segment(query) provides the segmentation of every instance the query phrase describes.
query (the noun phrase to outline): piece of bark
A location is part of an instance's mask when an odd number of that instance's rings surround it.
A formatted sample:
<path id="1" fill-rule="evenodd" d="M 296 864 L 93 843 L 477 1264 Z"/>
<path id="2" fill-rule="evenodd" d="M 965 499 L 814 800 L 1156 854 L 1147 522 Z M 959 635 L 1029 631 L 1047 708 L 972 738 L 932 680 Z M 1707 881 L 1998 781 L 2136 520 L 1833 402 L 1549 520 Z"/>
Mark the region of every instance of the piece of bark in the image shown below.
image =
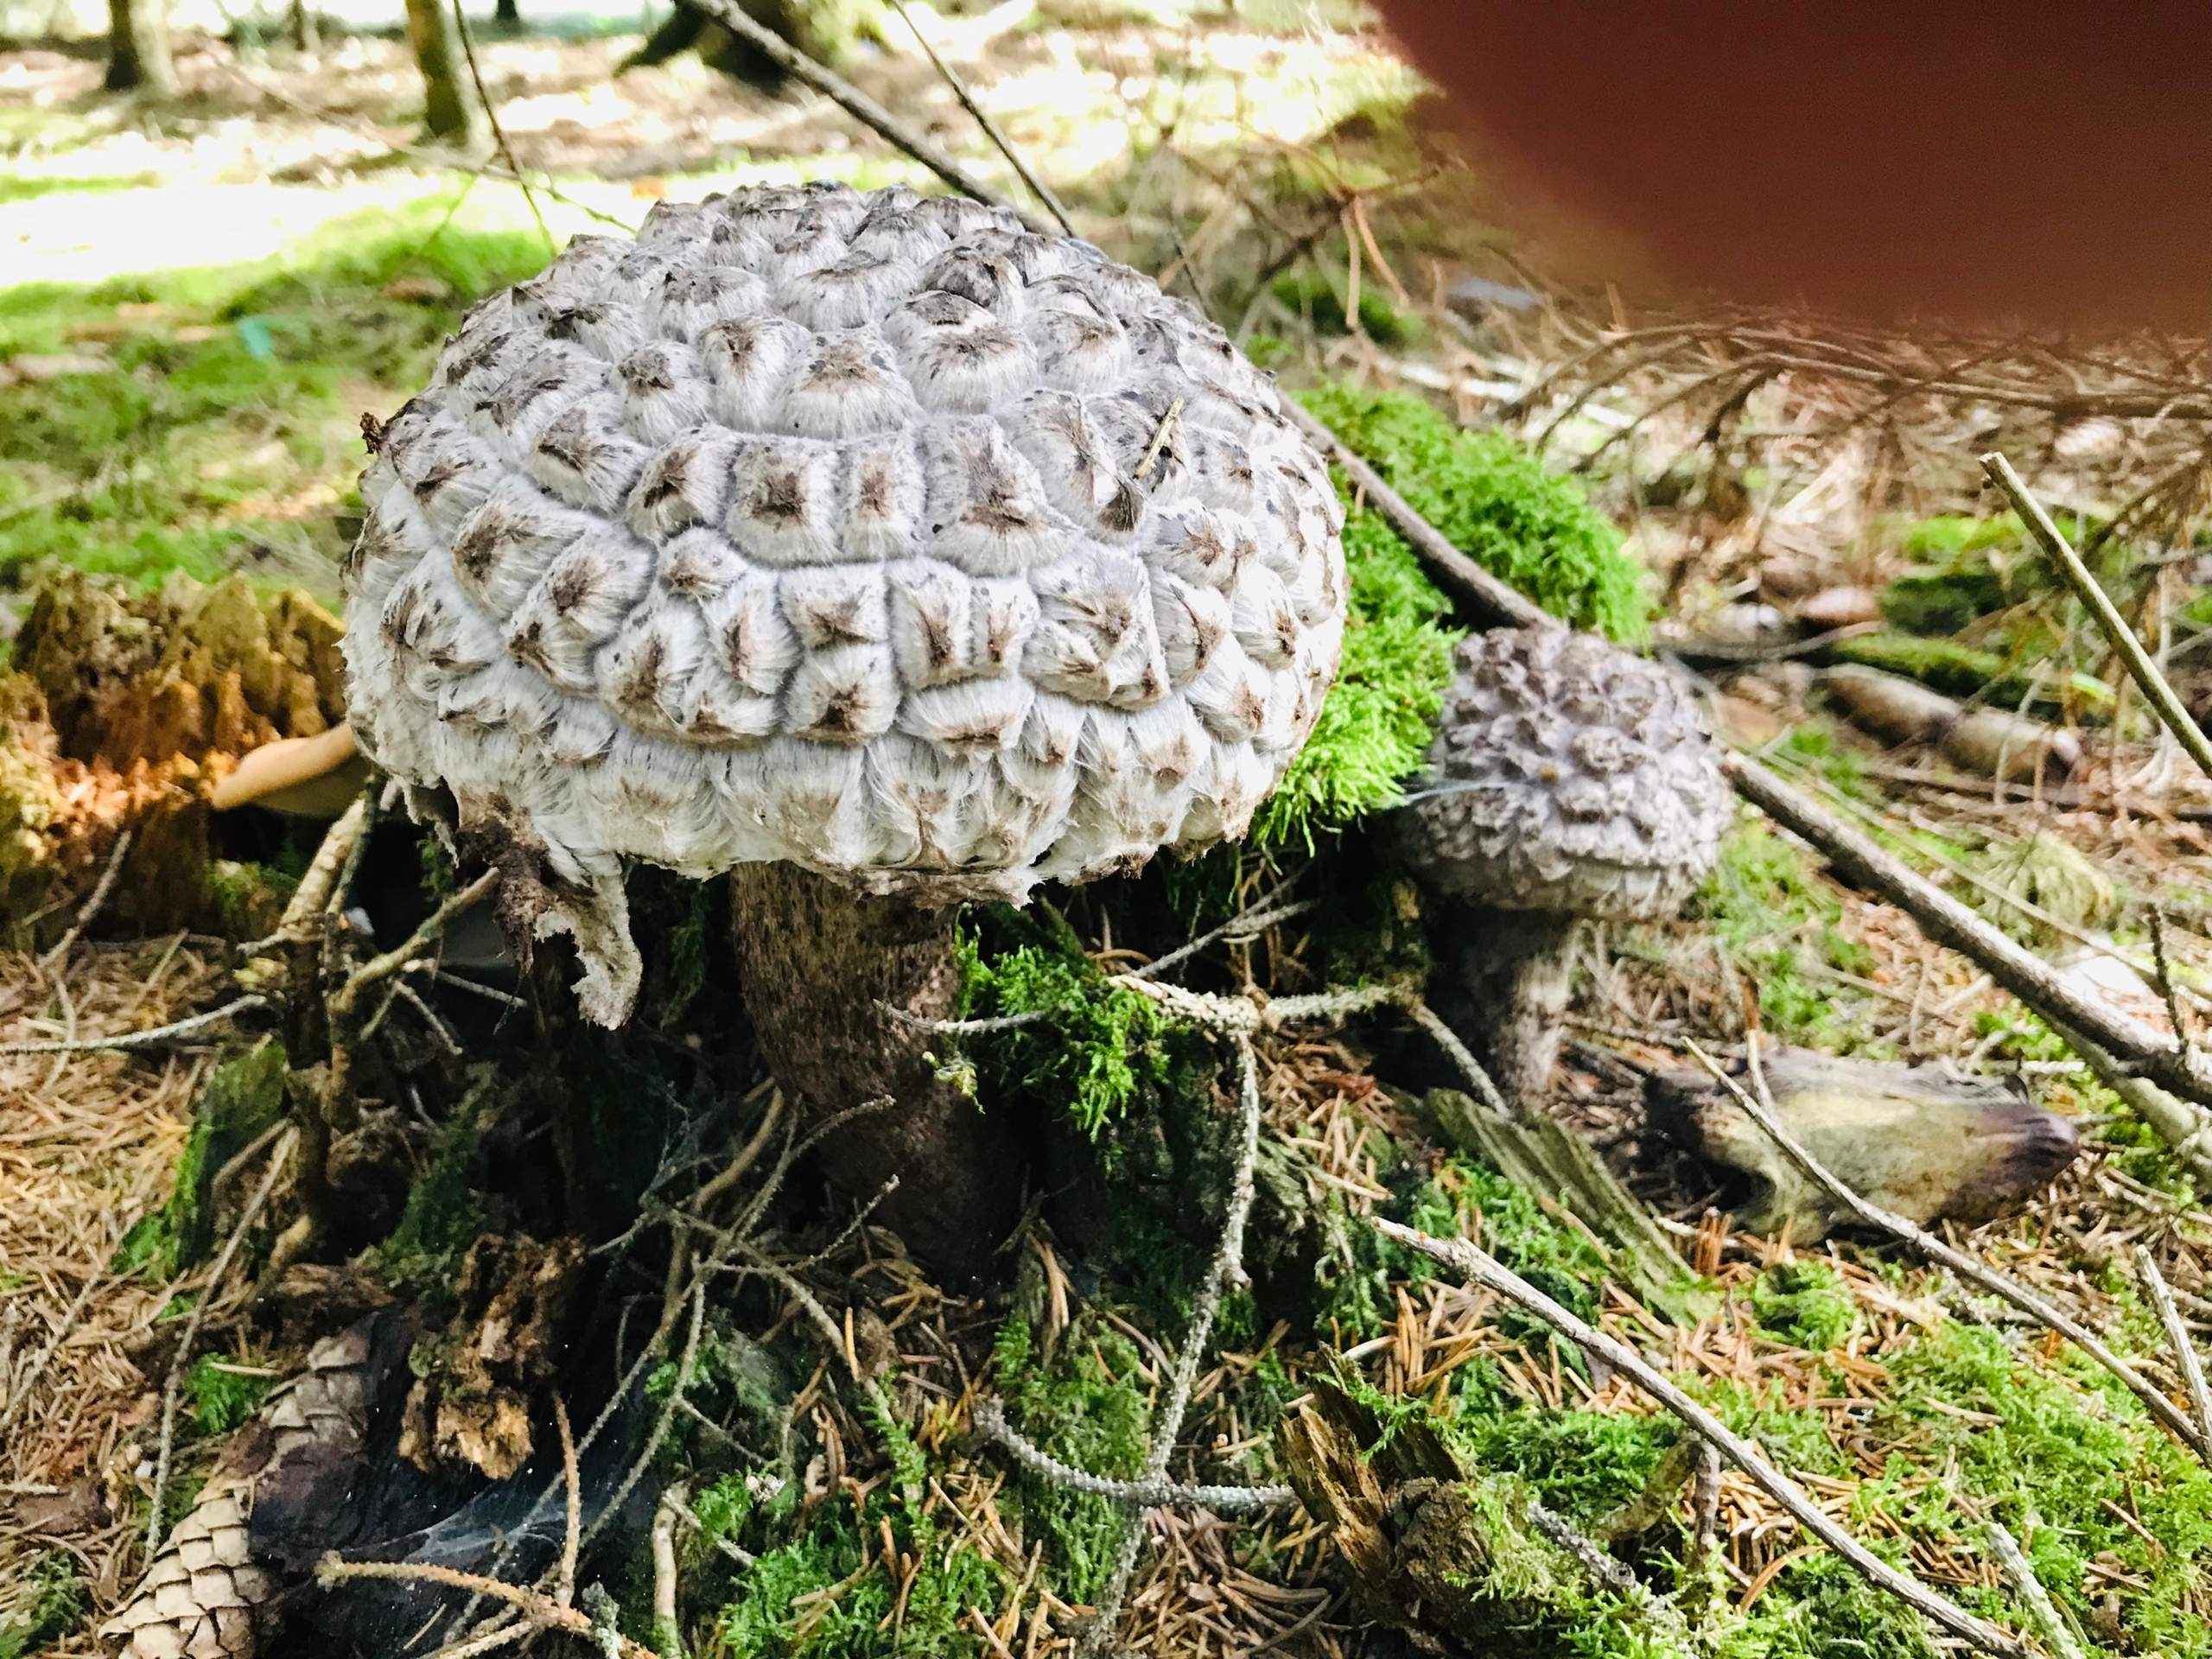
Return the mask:
<path id="1" fill-rule="evenodd" d="M 975 1099 L 939 1073 L 935 1057 L 948 1041 L 893 1010 L 925 1020 L 950 1018 L 960 993 L 951 907 L 924 907 L 905 899 L 857 894 L 791 864 L 756 862 L 738 865 L 731 873 L 734 939 L 744 999 L 769 1068 L 810 1122 L 885 1096 L 890 1107 L 831 1134 L 817 1150 L 824 1172 L 850 1197 L 870 1199 L 895 1175 L 900 1184 L 875 1212 L 925 1262 L 956 1281 L 978 1279 L 1019 1214 L 1024 1160 L 1014 1126 L 1003 1113 L 987 1115 Z"/>
<path id="2" fill-rule="evenodd" d="M 584 1259 L 582 1242 L 569 1236 L 542 1244 L 526 1237 L 486 1234 L 477 1238 L 464 1259 L 455 1287 L 462 1309 L 434 1346 L 436 1357 L 407 1398 L 398 1450 L 401 1457 L 425 1472 L 478 1471 L 497 1481 L 519 1470 L 533 1451 L 531 1396 L 553 1379 L 565 1350 L 566 1329 Z"/>
<path id="3" fill-rule="evenodd" d="M 1356 1394 L 1349 1378 L 1321 1378 L 1276 1431 L 1275 1448 L 1300 1503 L 1324 1530 L 1354 1602 L 1367 1618 L 1398 1630 L 1425 1653 L 1469 1656 L 1550 1651 L 1569 1629 L 1587 1620 L 1591 1583 L 1586 1565 L 1541 1532 L 1531 1519 L 1532 1494 L 1519 1480 L 1465 1470 L 1446 1442 L 1435 1421 L 1422 1414 L 1396 1418 L 1389 1428 Z M 1655 1630 L 1654 1656 L 1686 1652 Z"/>
<path id="4" fill-rule="evenodd" d="M 1778 1119 L 1821 1164 L 1872 1203 L 1923 1225 L 1946 1219 L 1977 1224 L 2005 1214 L 2061 1173 L 2079 1153 L 2079 1135 L 2070 1121 L 2036 1107 L 2012 1083 L 1956 1081 L 1931 1066 L 1913 1067 L 1784 1048 L 1768 1053 L 1763 1069 Z M 1848 1212 L 1797 1166 L 1720 1085 L 1702 1071 L 1656 1073 L 1645 1084 L 1650 1121 L 1668 1137 L 1751 1179 L 1755 1192 L 1741 1214 L 1750 1230 L 1802 1244 L 1817 1241 L 1849 1219 Z"/>

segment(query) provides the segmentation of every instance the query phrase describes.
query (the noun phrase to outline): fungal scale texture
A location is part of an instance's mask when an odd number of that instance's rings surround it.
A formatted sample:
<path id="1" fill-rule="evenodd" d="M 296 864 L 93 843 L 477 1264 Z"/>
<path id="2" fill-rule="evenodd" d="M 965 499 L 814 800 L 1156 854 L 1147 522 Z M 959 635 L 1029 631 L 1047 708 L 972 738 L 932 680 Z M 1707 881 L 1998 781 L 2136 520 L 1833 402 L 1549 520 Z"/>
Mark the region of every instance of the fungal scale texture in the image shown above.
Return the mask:
<path id="1" fill-rule="evenodd" d="M 1302 744 L 1337 670 L 1345 600 L 1340 508 L 1320 460 L 1282 415 L 1272 385 L 1189 307 L 1084 243 L 1027 233 L 1007 214 L 961 200 L 814 184 L 655 207 L 636 238 L 581 237 L 541 276 L 476 307 L 441 356 L 432 385 L 391 421 L 361 486 L 369 514 L 347 570 L 352 715 L 367 753 L 404 781 L 449 789 L 464 823 L 499 823 L 530 842 L 557 882 L 595 894 L 604 937 L 615 861 L 627 855 L 701 874 L 751 860 L 787 859 L 865 891 L 1020 899 L 1041 879 L 1079 880 L 1135 866 L 1155 850 L 1237 836 Z M 620 991 L 587 982 L 587 1006 Z"/>
<path id="2" fill-rule="evenodd" d="M 1440 889 L 1480 905 L 1608 919 L 1647 919 L 1674 913 L 1713 867 L 1733 807 L 1712 734 L 1682 680 L 1664 667 L 1624 652 L 1594 636 L 1559 627 L 1498 630 L 1471 636 L 1460 645 L 1424 789 L 1401 816 L 1402 844 Z"/>

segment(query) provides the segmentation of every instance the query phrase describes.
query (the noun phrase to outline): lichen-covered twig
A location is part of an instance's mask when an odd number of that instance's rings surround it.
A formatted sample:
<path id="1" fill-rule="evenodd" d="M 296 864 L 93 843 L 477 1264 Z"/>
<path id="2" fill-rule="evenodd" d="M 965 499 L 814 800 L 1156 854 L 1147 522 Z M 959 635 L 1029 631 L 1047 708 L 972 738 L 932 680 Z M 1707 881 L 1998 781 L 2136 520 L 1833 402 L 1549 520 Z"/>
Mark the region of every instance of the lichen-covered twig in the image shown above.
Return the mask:
<path id="1" fill-rule="evenodd" d="M 158 1549 L 165 1532 L 164 1504 L 175 1440 L 175 1416 L 184 1375 L 190 1366 L 193 1349 L 208 1306 L 215 1300 L 242 1240 L 274 1191 L 296 1142 L 296 1135 L 289 1135 L 278 1141 L 262 1179 L 250 1197 L 210 1270 L 205 1292 L 195 1299 L 175 1352 L 165 1382 L 160 1421 L 145 1551 L 150 1560 Z"/>
<path id="2" fill-rule="evenodd" d="M 2202 1446 L 2212 1448 L 2212 1388 L 2209 1388 L 2202 1362 L 2166 1280 L 2149 1249 L 2139 1244 L 2133 1251 L 2138 1275 L 2159 1316 L 2184 1382 Z"/>
<path id="3" fill-rule="evenodd" d="M 2075 594 L 2093 617 L 2163 723 L 2207 776 L 2212 776 L 2212 740 L 2191 717 L 2171 685 L 2079 555 L 2001 453 L 1993 451 L 1980 457 L 1984 474 L 2005 497 L 2042 550 L 2057 566 Z"/>
<path id="4" fill-rule="evenodd" d="M 1984 1532 L 2005 1575 L 2033 1614 L 2041 1635 L 2057 1659 L 2087 1659 L 2082 1648 L 2035 1573 L 2018 1542 L 2003 1524 L 1992 1517 L 1983 1522 Z"/>
<path id="5" fill-rule="evenodd" d="M 1186 1484 L 1167 1480 L 1124 1479 L 1102 1476 L 1066 1463 L 1029 1440 L 1007 1422 L 1001 1403 L 995 1399 L 983 1399 L 973 1409 L 974 1424 L 988 1439 L 1012 1454 L 1017 1463 L 1052 1484 L 1136 1508 L 1199 1508 L 1226 1515 L 1253 1514 L 1282 1507 L 1297 1501 L 1294 1491 L 1287 1485 L 1255 1486 Z"/>
<path id="6" fill-rule="evenodd" d="M 552 1403 L 561 1448 L 566 1499 L 563 1544 L 556 1571 L 554 1595 L 558 1605 L 570 1605 L 575 1595 L 577 1564 L 581 1544 L 581 1489 L 576 1446 L 565 1402 L 556 1394 Z"/>
<path id="7" fill-rule="evenodd" d="M 1164 1481 L 1224 1294 L 1232 1284 L 1243 1282 L 1243 1238 L 1255 1198 L 1256 1163 L 1262 1113 L 1256 1056 L 1247 1034 L 1231 1033 L 1238 1069 L 1238 1147 L 1219 1243 L 1194 1299 L 1183 1344 L 1174 1357 L 1166 1392 L 1155 1412 L 1141 1481 Z M 1143 1542 L 1145 1529 L 1141 1512 L 1130 1516 L 1095 1618 L 1081 1648 L 1085 1654 L 1099 1654 L 1112 1639 Z"/>
<path id="8" fill-rule="evenodd" d="M 156 1046 L 197 1033 L 245 1012 L 269 1006 L 268 997 L 251 993 L 211 1010 L 156 1027 L 103 1037 L 62 1039 L 37 1039 L 0 1044 L 0 1055 L 59 1054 L 108 1051 L 126 1052 Z"/>
<path id="9" fill-rule="evenodd" d="M 2072 1342 L 2129 1389 L 2154 1416 L 2202 1459 L 2212 1461 L 2212 1444 L 2150 1379 L 2115 1352 L 2084 1325 L 2017 1280 L 1995 1270 L 1902 1217 L 1876 1205 L 1828 1170 L 1780 1122 L 1758 1067 L 1758 1046 L 1753 1033 L 1749 1047 L 1754 1089 L 1747 1090 L 1694 1041 L 1685 1044 L 1688 1052 L 1726 1090 L 1753 1122 L 1807 1175 L 1863 1223 L 1902 1241 L 1961 1277 L 2005 1301 Z"/>
<path id="10" fill-rule="evenodd" d="M 1421 1253 L 1535 1315 L 1565 1338 L 1624 1374 L 1726 1456 L 1802 1526 L 1875 1586 L 1903 1601 L 1940 1628 L 1998 1659 L 2031 1659 L 2031 1649 L 2021 1639 L 1963 1610 L 1913 1577 L 1893 1567 L 1834 1522 L 1807 1492 L 1770 1463 L 1755 1444 L 1743 1439 L 1668 1379 L 1635 1351 L 1571 1313 L 1468 1240 L 1438 1238 L 1389 1220 L 1376 1219 L 1376 1229 L 1395 1243 Z"/>

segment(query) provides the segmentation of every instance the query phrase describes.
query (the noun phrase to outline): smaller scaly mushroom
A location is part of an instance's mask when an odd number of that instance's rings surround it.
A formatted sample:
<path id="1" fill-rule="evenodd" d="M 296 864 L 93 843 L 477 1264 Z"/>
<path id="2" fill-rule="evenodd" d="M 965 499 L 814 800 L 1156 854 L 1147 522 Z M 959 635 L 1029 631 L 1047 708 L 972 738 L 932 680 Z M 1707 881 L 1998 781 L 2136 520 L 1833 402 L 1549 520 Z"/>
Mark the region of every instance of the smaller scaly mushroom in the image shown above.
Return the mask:
<path id="1" fill-rule="evenodd" d="M 1400 815 L 1399 841 L 1414 870 L 1444 899 L 1469 908 L 1454 928 L 1454 968 L 1478 1008 L 1497 1008 L 1487 1044 L 1505 1094 L 1524 1106 L 1541 1098 L 1553 1069 L 1568 990 L 1571 938 L 1581 920 L 1650 920 L 1674 914 L 1712 867 L 1732 807 L 1712 734 L 1684 683 L 1669 670 L 1564 627 L 1496 630 L 1465 640 L 1429 760 L 1430 783 Z"/>

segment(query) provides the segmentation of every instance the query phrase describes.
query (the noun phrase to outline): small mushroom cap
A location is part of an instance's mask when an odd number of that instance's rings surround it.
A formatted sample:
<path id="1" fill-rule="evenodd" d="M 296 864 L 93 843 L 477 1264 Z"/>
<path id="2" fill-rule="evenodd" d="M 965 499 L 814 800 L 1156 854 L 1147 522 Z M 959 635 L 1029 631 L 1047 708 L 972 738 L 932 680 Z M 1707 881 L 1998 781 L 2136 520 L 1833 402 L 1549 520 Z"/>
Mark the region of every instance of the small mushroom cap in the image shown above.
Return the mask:
<path id="1" fill-rule="evenodd" d="M 1339 505 L 1322 461 L 1282 414 L 1274 385 L 1191 307 L 1083 242 L 1028 233 L 1007 213 L 961 200 L 810 184 L 656 207 L 636 238 L 579 237 L 540 276 L 480 303 L 442 353 L 431 385 L 383 428 L 361 486 L 367 518 L 346 570 L 351 715 L 365 753 L 404 782 L 450 791 L 462 832 L 493 826 L 542 858 L 553 893 L 598 893 L 595 937 L 612 938 L 613 872 L 626 855 L 704 875 L 749 861 L 790 860 L 861 891 L 1019 900 L 1040 880 L 1084 880 L 1240 834 L 1302 746 L 1338 668 L 1346 594 Z"/>
<path id="2" fill-rule="evenodd" d="M 296 816 L 329 818 L 339 817 L 365 784 L 367 766 L 361 759 L 350 721 L 313 736 L 279 739 L 249 750 L 209 792 L 210 804 L 219 812 L 251 804 Z"/>
<path id="3" fill-rule="evenodd" d="M 1480 905 L 1624 921 L 1671 915 L 1711 869 L 1733 807 L 1713 736 L 1685 684 L 1673 671 L 1582 632 L 1544 627 L 1491 631 L 1464 640 L 1430 759 L 1429 779 L 1400 816 L 1399 838 L 1413 863 L 1440 891 Z"/>

